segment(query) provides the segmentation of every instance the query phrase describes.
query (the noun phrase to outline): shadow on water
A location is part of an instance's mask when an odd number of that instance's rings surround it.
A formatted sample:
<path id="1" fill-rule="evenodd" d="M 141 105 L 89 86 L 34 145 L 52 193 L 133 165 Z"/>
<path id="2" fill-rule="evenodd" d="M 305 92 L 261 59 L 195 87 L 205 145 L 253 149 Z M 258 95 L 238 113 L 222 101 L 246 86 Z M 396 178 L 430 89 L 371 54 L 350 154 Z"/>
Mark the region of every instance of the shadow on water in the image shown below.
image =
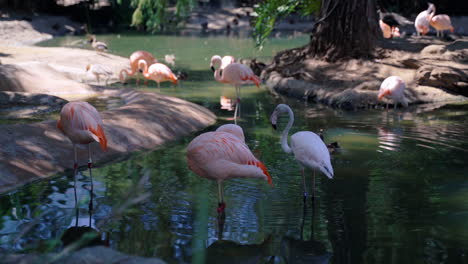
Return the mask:
<path id="1" fill-rule="evenodd" d="M 140 41 L 143 48 L 158 54 L 176 54 L 176 66 L 188 73 L 188 79 L 175 89 L 166 83 L 161 86 L 161 93 L 176 96 L 207 107 L 218 116 L 218 124 L 153 151 L 133 154 L 129 159 L 93 169 L 95 210 L 92 216 L 93 223 L 103 223 L 95 229 L 106 233 L 111 247 L 127 254 L 159 257 L 169 263 L 350 263 L 468 263 L 468 207 L 467 158 L 468 150 L 468 105 L 430 106 L 385 111 L 375 110 L 348 112 L 282 97 L 274 98 L 264 90 L 249 86 L 242 88 L 242 114 L 239 123 L 244 130 L 247 145 L 266 166 L 273 178 L 274 188 L 267 186 L 263 181 L 251 179 L 233 179 L 225 182 L 226 215 L 218 218 L 216 183 L 200 178 L 188 169 L 184 150 L 194 136 L 230 122 L 233 112 L 220 104 L 220 97 L 235 98 L 234 87 L 213 82 L 208 60 L 213 53 L 239 55 L 250 56 L 254 54 L 244 41 L 220 37 L 194 38 L 121 36 L 106 36 L 117 53 L 127 56 L 135 46 L 135 41 Z M 28 185 L 0 198 L 0 248 L 8 252 L 54 252 L 61 247 L 60 237 L 70 227 L 76 226 L 71 172 L 48 181 Z M 331 180 L 320 174 L 316 175 L 316 199 L 313 207 L 308 200 L 304 209 L 301 171 L 293 157 L 285 154 L 279 144 L 281 133 L 272 130 L 268 117 L 278 103 L 288 103 L 294 111 L 296 118 L 292 133 L 303 130 L 318 132 L 323 130 L 325 142 L 338 142 L 342 150 L 331 156 L 335 177 Z M 86 212 L 89 196 L 82 171 L 78 179 L 79 209 L 89 227 L 89 216 Z M 152 195 L 115 212 L 134 194 L 147 193 Z M 136 87 L 130 84 L 126 87 L 155 92 L 155 85 Z M 289 47 L 284 43 L 272 43 L 277 48 Z M 277 127 L 285 127 L 286 120 L 281 118 Z M 53 41 L 64 43 L 69 40 L 64 38 Z M 141 190 L 135 190 L 134 185 L 142 185 Z M 105 220 L 117 214 L 112 221 Z"/>

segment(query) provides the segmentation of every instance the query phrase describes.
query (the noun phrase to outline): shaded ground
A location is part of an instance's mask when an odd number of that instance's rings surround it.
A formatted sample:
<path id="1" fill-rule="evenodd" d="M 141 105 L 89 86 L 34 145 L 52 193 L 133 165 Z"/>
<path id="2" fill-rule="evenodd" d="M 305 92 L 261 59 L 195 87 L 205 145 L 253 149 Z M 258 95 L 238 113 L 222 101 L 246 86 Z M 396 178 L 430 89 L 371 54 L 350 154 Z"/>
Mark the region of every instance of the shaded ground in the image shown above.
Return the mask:
<path id="1" fill-rule="evenodd" d="M 98 63 L 106 65 L 116 72 L 128 65 L 128 59 L 108 54 L 99 53 L 89 50 L 62 48 L 47 48 L 23 46 L 19 47 L 7 46 L 1 48 L 5 55 L 4 62 L 9 63 L 0 65 L 0 96 L 9 106 L 30 104 L 31 108 L 21 108 L 21 113 L 13 114 L 25 114 L 37 110 L 37 106 L 52 103 L 59 108 L 67 100 L 83 99 L 96 96 L 120 98 L 123 102 L 117 107 L 101 113 L 104 124 L 104 129 L 108 138 L 109 150 L 104 154 L 97 145 L 93 146 L 94 160 L 98 165 L 119 158 L 128 156 L 131 152 L 153 149 L 167 142 L 202 129 L 215 122 L 216 116 L 204 107 L 176 98 L 153 93 L 140 92 L 130 89 L 123 90 L 111 89 L 101 86 L 94 86 L 80 82 L 87 78 L 95 78 L 84 71 L 85 65 L 89 63 Z M 25 124 L 0 125 L 0 170 L 2 174 L 0 181 L 0 193 L 8 191 L 35 180 L 48 177 L 72 167 L 73 154 L 71 142 L 56 129 L 56 119 L 37 123 Z M 86 149 L 81 149 L 79 154 L 81 165 L 85 165 Z M 116 81 L 116 73 L 111 81 Z"/>
<path id="2" fill-rule="evenodd" d="M 125 105 L 118 108 L 100 113 L 103 119 L 105 132 L 108 138 L 109 151 L 105 152 L 100 151 L 98 144 L 92 144 L 93 158 L 98 165 L 112 160 L 119 157 L 126 157 L 132 152 L 153 149 L 167 142 L 201 129 L 215 122 L 216 117 L 208 110 L 198 105 L 176 98 L 154 93 L 143 93 L 128 89 L 123 91 L 115 90 L 106 90 L 102 93 L 109 96 L 117 96 L 124 99 Z M 56 119 L 39 123 L 27 124 L 2 125 L 0 131 L 0 161 L 0 170 L 2 174 L 0 181 L 0 193 L 8 191 L 26 183 L 72 168 L 73 162 L 73 154 L 71 142 L 56 128 Z M 86 165 L 87 148 L 79 150 L 80 165 Z"/>
<path id="3" fill-rule="evenodd" d="M 15 12 L 10 12 L 7 10 L 0 10 L 0 45 L 11 45 L 15 46 L 30 45 L 52 38 L 55 36 L 59 36 L 67 34 L 82 34 L 84 31 L 83 26 L 63 16 L 54 16 L 35 14 L 23 14 Z"/>
<path id="4" fill-rule="evenodd" d="M 466 100 L 468 95 L 468 37 L 450 43 L 439 41 L 430 36 L 419 39 L 412 37 L 407 39 L 398 39 L 387 41 L 384 45 L 385 49 L 381 49 L 379 59 L 371 60 L 352 60 L 344 62 L 330 63 L 314 59 L 308 59 L 300 63 L 288 63 L 294 51 L 286 53 L 266 68 L 262 74 L 270 91 L 307 100 L 311 100 L 346 109 L 366 108 L 383 102 L 377 102 L 377 95 L 381 82 L 387 77 L 393 75 L 400 76 L 408 85 L 405 93 L 411 104 Z"/>

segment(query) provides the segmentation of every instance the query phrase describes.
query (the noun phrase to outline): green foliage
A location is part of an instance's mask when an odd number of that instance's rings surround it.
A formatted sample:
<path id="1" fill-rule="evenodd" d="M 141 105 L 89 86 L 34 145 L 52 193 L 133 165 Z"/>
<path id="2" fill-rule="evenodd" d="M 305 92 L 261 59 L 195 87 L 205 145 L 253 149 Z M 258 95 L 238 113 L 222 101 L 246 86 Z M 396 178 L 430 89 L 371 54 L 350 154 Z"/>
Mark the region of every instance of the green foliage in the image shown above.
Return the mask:
<path id="1" fill-rule="evenodd" d="M 165 30 L 169 28 L 175 29 L 180 23 L 184 21 L 194 7 L 194 0 L 177 0 L 175 6 L 175 12 L 171 14 L 168 10 L 169 4 L 169 0 L 131 0 L 131 5 L 135 10 L 132 17 L 132 26 L 139 28 L 146 28 L 147 30 L 152 32 Z"/>
<path id="2" fill-rule="evenodd" d="M 271 33 L 274 27 L 275 23 L 277 19 L 288 15 L 294 12 L 298 12 L 302 15 L 309 15 L 318 11 L 319 10 L 321 1 L 319 0 L 265 0 L 264 2 L 258 5 L 254 8 L 256 16 L 257 16 L 255 20 L 254 35 L 256 46 L 261 49 L 263 46 L 266 40 Z"/>

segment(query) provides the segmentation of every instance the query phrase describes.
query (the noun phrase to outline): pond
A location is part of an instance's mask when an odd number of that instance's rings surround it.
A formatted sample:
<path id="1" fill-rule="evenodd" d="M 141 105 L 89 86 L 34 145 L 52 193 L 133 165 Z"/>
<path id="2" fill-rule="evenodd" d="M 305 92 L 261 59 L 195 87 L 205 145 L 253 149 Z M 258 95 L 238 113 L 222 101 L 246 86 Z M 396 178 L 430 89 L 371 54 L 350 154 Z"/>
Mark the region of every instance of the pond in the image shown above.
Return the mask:
<path id="1" fill-rule="evenodd" d="M 234 179 L 225 182 L 226 220 L 221 228 L 217 214 L 217 191 L 215 182 L 200 178 L 188 169 L 184 150 L 195 135 L 174 142 L 154 151 L 134 154 L 131 158 L 93 169 L 95 197 L 93 215 L 88 215 L 89 179 L 87 171 L 79 172 L 78 179 L 79 212 L 74 211 L 73 175 L 71 171 L 48 181 L 37 182 L 1 197 L 1 248 L 15 252 L 60 252 L 60 238 L 66 229 L 75 225 L 89 225 L 103 233 L 102 239 L 111 247 L 127 254 L 158 257 L 170 263 L 465 263 L 468 259 L 468 165 L 468 104 L 437 105 L 385 111 L 376 109 L 348 112 L 298 100 L 272 96 L 264 88 L 242 87 L 242 117 L 238 123 L 244 130 L 247 144 L 255 155 L 264 162 L 273 178 L 274 188 L 262 181 L 251 179 Z M 109 35 L 98 37 L 108 43 L 112 53 L 127 56 L 134 50 L 141 49 L 153 52 L 160 60 L 164 54 L 175 54 L 177 70 L 188 72 L 188 79 L 175 88 L 168 83 L 161 84 L 161 93 L 176 96 L 205 106 L 218 115 L 218 124 L 196 134 L 216 129 L 219 125 L 232 122 L 233 111 L 220 108 L 220 96 L 235 97 L 234 87 L 216 83 L 209 68 L 209 58 L 214 54 L 248 57 L 255 56 L 267 61 L 276 51 L 308 43 L 306 37 L 274 39 L 260 52 L 255 51 L 252 40 L 232 37 L 190 37 L 168 36 Z M 315 203 L 309 197 L 304 204 L 301 170 L 293 157 L 284 153 L 279 144 L 280 132 L 271 128 L 268 117 L 278 103 L 288 103 L 296 114 L 292 132 L 307 130 L 317 132 L 322 129 L 326 142 L 337 141 L 342 149 L 331 156 L 336 176 L 332 180 L 317 172 Z M 58 38 L 42 45 L 69 45 L 79 38 Z M 149 87 L 141 86 L 136 88 L 156 92 L 156 85 L 152 83 Z M 281 131 L 285 126 L 288 118 L 282 117 L 277 125 Z M 313 171 L 305 171 L 309 191 Z M 133 81 L 124 87 L 135 87 Z"/>

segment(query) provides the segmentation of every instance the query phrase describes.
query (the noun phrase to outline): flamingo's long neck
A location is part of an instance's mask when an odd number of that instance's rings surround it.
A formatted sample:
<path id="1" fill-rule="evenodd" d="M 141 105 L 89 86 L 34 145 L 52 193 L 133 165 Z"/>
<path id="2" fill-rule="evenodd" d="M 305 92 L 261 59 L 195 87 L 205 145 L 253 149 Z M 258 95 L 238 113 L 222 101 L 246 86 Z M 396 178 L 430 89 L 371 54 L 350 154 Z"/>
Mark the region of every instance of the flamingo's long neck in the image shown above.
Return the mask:
<path id="1" fill-rule="evenodd" d="M 125 80 L 127 76 L 133 76 L 135 73 L 135 71 L 131 70 L 133 71 L 129 72 L 128 71 L 127 69 L 123 69 L 120 71 L 119 78 L 121 81 Z M 126 75 L 124 79 L 123 73 L 127 74 Z"/>
<path id="2" fill-rule="evenodd" d="M 216 81 L 221 82 L 222 82 L 221 67 L 221 60 L 219 59 L 217 59 L 213 61 L 213 66 L 217 67 L 214 73 L 214 77 Z"/>
<path id="3" fill-rule="evenodd" d="M 139 61 L 139 65 L 143 65 L 143 73 L 142 73 L 144 77 L 149 78 L 150 76 L 150 74 L 148 72 L 148 66 L 146 62 L 147 61 L 141 60 Z"/>
<path id="4" fill-rule="evenodd" d="M 281 144 L 283 151 L 287 153 L 291 153 L 292 151 L 287 142 L 289 131 L 291 128 L 294 122 L 294 116 L 293 111 L 289 108 L 288 107 L 288 111 L 289 119 L 286 128 L 283 130 L 281 140 Z"/>

